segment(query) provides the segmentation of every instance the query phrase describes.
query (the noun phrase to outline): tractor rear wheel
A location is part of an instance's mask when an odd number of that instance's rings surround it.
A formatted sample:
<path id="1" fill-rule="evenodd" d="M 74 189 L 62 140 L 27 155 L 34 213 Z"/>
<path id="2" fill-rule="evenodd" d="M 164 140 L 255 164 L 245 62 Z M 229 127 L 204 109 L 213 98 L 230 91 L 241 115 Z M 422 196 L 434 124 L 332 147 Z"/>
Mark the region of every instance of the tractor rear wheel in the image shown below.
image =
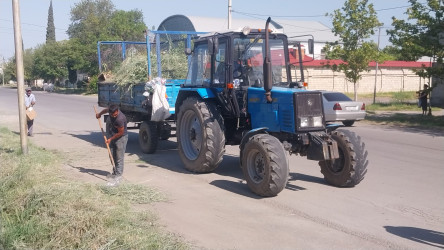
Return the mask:
<path id="1" fill-rule="evenodd" d="M 141 149 L 143 153 L 150 154 L 151 154 L 155 152 L 157 148 L 159 137 L 157 127 L 157 123 L 152 121 L 145 121 L 140 125 L 139 132 L 139 144 Z"/>
<path id="2" fill-rule="evenodd" d="M 339 158 L 334 160 L 320 161 L 319 164 L 321 168 L 321 172 L 324 176 L 325 181 L 333 186 L 342 187 L 352 187 L 358 184 L 363 180 L 367 170 L 368 161 L 367 158 L 368 153 L 365 148 L 365 144 L 361 142 L 361 138 L 351 131 L 339 129 L 331 132 L 331 137 L 338 143 Z"/>
<path id="3" fill-rule="evenodd" d="M 222 116 L 213 103 L 203 101 L 193 97 L 189 97 L 183 101 L 178 114 L 176 131 L 179 153 L 181 159 L 187 170 L 194 172 L 201 173 L 210 172 L 217 168 L 222 161 L 225 150 L 225 138 L 223 120 Z"/>
<path id="4" fill-rule="evenodd" d="M 258 134 L 251 137 L 242 149 L 241 164 L 242 170 L 248 185 L 251 190 L 258 195 L 266 197 L 275 196 L 284 189 L 287 183 L 289 174 L 289 165 L 287 156 L 284 148 L 281 142 L 276 137 L 266 134 Z"/>

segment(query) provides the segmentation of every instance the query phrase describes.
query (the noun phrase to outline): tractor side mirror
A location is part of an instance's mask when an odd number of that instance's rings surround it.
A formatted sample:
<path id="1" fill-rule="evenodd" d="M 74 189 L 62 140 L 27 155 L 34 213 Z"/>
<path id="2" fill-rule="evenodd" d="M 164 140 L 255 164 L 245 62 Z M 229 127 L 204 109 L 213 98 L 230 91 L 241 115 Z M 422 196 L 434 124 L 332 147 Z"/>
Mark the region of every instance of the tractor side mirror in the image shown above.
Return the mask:
<path id="1" fill-rule="evenodd" d="M 218 38 L 215 36 L 211 37 L 213 38 L 208 39 L 208 46 L 209 54 L 212 55 L 216 53 L 217 53 L 218 49 Z"/>
<path id="2" fill-rule="evenodd" d="M 308 42 L 308 46 L 309 54 L 313 54 L 314 52 L 314 39 L 309 39 Z"/>

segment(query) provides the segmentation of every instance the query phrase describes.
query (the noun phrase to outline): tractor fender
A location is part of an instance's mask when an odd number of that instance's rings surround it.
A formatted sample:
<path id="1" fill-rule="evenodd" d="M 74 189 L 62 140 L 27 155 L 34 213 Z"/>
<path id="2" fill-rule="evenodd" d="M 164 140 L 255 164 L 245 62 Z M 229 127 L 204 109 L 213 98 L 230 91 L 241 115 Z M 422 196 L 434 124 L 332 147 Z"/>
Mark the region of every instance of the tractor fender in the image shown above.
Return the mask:
<path id="1" fill-rule="evenodd" d="M 215 98 L 215 96 L 213 92 L 212 92 L 210 88 L 191 88 L 181 87 L 179 91 L 176 101 L 175 106 L 175 113 L 178 114 L 180 106 L 181 106 L 183 101 L 189 97 L 196 97 L 203 100 L 206 99 L 210 99 Z"/>
<path id="2" fill-rule="evenodd" d="M 239 144 L 240 150 L 240 158 L 239 156 L 240 161 L 242 161 L 242 157 L 243 151 L 245 145 L 251 137 L 257 134 L 268 134 L 267 132 L 268 128 L 266 127 L 263 127 L 259 128 L 253 129 L 244 134 L 241 141 L 240 146 Z M 241 167 L 241 164 L 240 165 Z"/>
<path id="3" fill-rule="evenodd" d="M 243 147 L 250 137 L 257 134 L 269 134 L 266 132 L 268 129 L 268 127 L 263 127 L 259 128 L 253 129 L 244 134 L 242 138 L 239 146 L 240 148 L 241 151 Z"/>
<path id="4" fill-rule="evenodd" d="M 343 125 L 339 124 L 328 124 L 326 127 L 327 132 L 329 133 L 341 127 L 343 127 Z"/>

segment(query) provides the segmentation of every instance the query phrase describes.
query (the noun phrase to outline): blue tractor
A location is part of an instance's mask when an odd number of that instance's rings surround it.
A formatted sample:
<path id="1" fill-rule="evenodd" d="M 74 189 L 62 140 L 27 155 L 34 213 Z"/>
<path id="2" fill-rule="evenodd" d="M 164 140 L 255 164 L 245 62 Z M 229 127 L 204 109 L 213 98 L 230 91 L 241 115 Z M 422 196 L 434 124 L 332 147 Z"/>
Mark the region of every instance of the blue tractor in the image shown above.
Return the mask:
<path id="1" fill-rule="evenodd" d="M 303 86 L 303 75 L 302 60 L 299 45 L 299 80 L 292 81 L 291 71 L 296 71 L 294 65 L 290 65 L 287 36 L 269 29 L 270 18 L 263 29 L 253 29 L 245 28 L 241 30 L 207 34 L 196 39 L 192 50 L 187 51 L 192 58 L 186 82 L 180 88 L 175 105 L 175 111 L 177 115 L 177 138 L 180 157 L 187 170 L 198 173 L 210 172 L 216 169 L 222 161 L 226 145 L 240 145 L 240 165 L 249 188 L 258 195 L 266 197 L 275 196 L 285 188 L 289 174 L 288 154 L 297 154 L 319 162 L 322 173 L 327 183 L 340 187 L 350 187 L 360 183 L 367 171 L 367 152 L 359 136 L 347 130 L 337 129 L 340 125 L 326 125 L 321 92 L 307 91 Z"/>

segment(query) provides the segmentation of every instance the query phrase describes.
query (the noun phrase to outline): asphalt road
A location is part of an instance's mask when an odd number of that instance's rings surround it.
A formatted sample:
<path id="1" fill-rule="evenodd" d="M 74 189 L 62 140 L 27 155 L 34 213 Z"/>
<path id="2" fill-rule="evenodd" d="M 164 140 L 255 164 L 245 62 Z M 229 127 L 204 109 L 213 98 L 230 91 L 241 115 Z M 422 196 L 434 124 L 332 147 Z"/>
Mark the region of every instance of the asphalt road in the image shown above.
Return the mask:
<path id="1" fill-rule="evenodd" d="M 193 174 L 184 170 L 177 152 L 175 138 L 160 143 L 158 151 L 152 155 L 144 155 L 138 147 L 137 131 L 131 130 L 125 161 L 125 178 L 127 182 L 143 184 L 157 188 L 167 195 L 170 201 L 157 203 L 148 207 L 155 210 L 159 217 L 159 223 L 169 231 L 180 235 L 198 248 L 213 249 L 427 249 L 444 248 L 444 136 L 442 132 L 395 127 L 369 125 L 358 121 L 351 130 L 361 136 L 366 145 L 369 160 L 368 173 L 362 183 L 353 188 L 335 188 L 325 183 L 317 163 L 297 156 L 290 156 L 290 179 L 286 187 L 277 197 L 261 198 L 251 193 L 244 180 L 239 166 L 238 147 L 228 145 L 222 165 L 211 174 Z M 94 117 L 93 105 L 97 103 L 97 96 L 65 95 L 35 91 L 37 102 L 36 106 L 37 116 L 34 130 L 35 136 L 30 138 L 31 142 L 50 149 L 56 149 L 67 155 L 63 167 L 70 177 L 90 182 L 104 183 L 110 167 L 97 121 Z M 6 126 L 18 132 L 17 89 L 0 88 L 0 126 Z"/>

